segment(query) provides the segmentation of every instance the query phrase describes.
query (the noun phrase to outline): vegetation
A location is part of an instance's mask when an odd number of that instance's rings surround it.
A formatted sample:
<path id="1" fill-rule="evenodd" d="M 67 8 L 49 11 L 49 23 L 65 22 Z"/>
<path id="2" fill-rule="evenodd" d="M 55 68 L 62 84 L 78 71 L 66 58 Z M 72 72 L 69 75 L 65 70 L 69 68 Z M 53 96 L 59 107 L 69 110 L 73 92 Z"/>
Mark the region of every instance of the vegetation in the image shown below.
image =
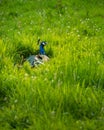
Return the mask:
<path id="1" fill-rule="evenodd" d="M 34 130 L 104 130 L 104 40 L 103 36 L 104 32 L 104 0 L 69 0 L 0 0 L 0 129 L 3 130 L 15 129 L 18 130 L 27 130 L 25 129 Z M 37 42 L 38 38 L 45 40 L 49 43 L 48 44 L 45 49 L 48 56 L 50 57 L 50 61 L 40 66 L 35 68 L 31 68 L 28 62 L 23 62 L 23 58 L 25 58 L 32 54 L 38 54 L 38 47 Z M 20 68 L 20 64 L 22 67 Z"/>

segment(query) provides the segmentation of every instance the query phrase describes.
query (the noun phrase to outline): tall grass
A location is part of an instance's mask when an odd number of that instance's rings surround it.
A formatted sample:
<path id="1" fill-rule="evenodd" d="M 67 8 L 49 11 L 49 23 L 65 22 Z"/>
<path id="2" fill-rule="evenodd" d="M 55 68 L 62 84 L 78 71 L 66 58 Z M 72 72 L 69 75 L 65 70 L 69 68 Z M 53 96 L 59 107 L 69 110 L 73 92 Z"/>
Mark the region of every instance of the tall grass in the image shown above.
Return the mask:
<path id="1" fill-rule="evenodd" d="M 1 24 L 0 33 L 0 102 L 0 129 L 14 129 L 21 130 L 19 129 L 42 130 L 46 129 L 53 130 L 62 130 L 81 130 L 79 129 L 103 130 L 104 126 L 103 122 L 104 118 L 104 60 L 104 50 L 103 48 L 104 44 L 103 31 L 104 33 L 103 20 L 103 1 L 97 2 L 96 0 L 95 2 L 86 0 L 82 1 L 77 1 L 71 0 L 70 2 L 65 0 L 57 0 L 45 1 L 38 0 L 32 1 L 24 0 L 20 0 L 10 1 L 4 0 L 0 2 L 0 26 Z M 22 58 L 26 58 L 30 55 L 38 53 L 38 46 L 37 41 L 39 37 L 42 40 L 46 40 L 48 44 L 45 49 L 46 49 L 46 53 L 50 58 L 49 62 L 43 64 L 35 68 L 31 68 L 28 62 L 23 62 Z"/>

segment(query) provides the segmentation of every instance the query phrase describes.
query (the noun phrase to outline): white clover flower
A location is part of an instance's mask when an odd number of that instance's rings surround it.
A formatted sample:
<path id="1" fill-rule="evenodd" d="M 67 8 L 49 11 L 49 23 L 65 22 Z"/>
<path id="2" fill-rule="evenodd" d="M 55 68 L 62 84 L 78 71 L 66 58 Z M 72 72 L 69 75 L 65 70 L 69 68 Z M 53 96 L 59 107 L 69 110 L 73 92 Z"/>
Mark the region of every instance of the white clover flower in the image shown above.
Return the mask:
<path id="1" fill-rule="evenodd" d="M 100 64 L 100 61 L 98 61 L 97 64 Z"/>
<path id="2" fill-rule="evenodd" d="M 50 28 L 46 29 L 49 31 L 50 31 Z"/>
<path id="3" fill-rule="evenodd" d="M 17 115 L 15 115 L 14 119 L 17 119 Z"/>
<path id="4" fill-rule="evenodd" d="M 7 97 L 5 97 L 4 100 L 5 102 L 7 99 Z"/>
<path id="5" fill-rule="evenodd" d="M 52 79 L 51 82 L 52 83 L 55 81 Z"/>
<path id="6" fill-rule="evenodd" d="M 51 114 L 52 115 L 54 116 L 55 115 L 55 111 L 52 111 Z"/>
<path id="7" fill-rule="evenodd" d="M 81 24 L 84 24 L 84 21 L 81 21 Z"/>
<path id="8" fill-rule="evenodd" d="M 18 102 L 17 98 L 14 102 L 15 103 L 17 103 Z"/>
<path id="9" fill-rule="evenodd" d="M 31 76 L 32 79 L 34 79 L 34 76 Z"/>
<path id="10" fill-rule="evenodd" d="M 28 74 L 26 72 L 24 76 L 27 77 L 28 77 Z"/>
<path id="11" fill-rule="evenodd" d="M 17 33 L 20 34 L 19 30 Z"/>
<path id="12" fill-rule="evenodd" d="M 70 26 L 67 26 L 67 28 L 70 28 Z"/>
<path id="13" fill-rule="evenodd" d="M 59 14 L 60 18 L 62 15 L 63 14 Z"/>

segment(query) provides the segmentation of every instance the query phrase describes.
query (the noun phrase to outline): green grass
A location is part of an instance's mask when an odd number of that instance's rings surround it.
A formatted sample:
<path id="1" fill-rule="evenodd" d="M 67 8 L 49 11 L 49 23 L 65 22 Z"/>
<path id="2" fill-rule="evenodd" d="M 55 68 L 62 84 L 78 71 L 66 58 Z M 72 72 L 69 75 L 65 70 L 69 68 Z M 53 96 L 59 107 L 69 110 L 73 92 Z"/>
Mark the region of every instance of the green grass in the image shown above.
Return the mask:
<path id="1" fill-rule="evenodd" d="M 68 0 L 49 0 L 51 1 L 45 0 L 2 0 L 0 3 L 0 130 L 5 130 L 13 129 L 20 130 L 70 130 L 103 130 L 104 126 L 103 121 L 104 123 L 104 40 L 103 36 L 104 32 L 104 4 L 103 0 L 97 1 L 98 0 L 92 1 L 86 0 L 82 1 Z M 28 62 L 22 63 L 22 58 L 25 58 L 32 54 L 38 54 L 38 48 L 37 41 L 39 37 L 42 40 L 46 40 L 48 44 L 45 49 L 46 49 L 46 54 L 50 57 L 50 61 L 40 66 L 35 68 L 31 68 Z M 19 66 L 22 64 L 21 69 Z"/>

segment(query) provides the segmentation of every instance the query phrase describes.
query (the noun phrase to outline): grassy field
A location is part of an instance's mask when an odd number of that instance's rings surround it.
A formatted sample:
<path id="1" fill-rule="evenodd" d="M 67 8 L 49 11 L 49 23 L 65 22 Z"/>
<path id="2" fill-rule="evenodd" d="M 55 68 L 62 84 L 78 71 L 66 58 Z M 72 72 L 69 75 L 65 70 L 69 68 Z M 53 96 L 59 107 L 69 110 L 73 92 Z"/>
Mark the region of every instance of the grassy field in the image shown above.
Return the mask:
<path id="1" fill-rule="evenodd" d="M 104 1 L 102 0 L 40 0 L 0 0 L 0 130 L 9 130 L 13 129 L 20 130 L 87 130 L 104 130 Z M 37 54 L 39 46 L 37 44 L 38 37 L 42 40 L 46 40 L 48 44 L 45 49 L 46 49 L 46 54 L 50 57 L 50 61 L 44 64 L 34 68 L 30 67 L 29 63 L 26 62 L 22 63 L 22 58 L 25 58 L 33 54 Z M 22 67 L 20 68 L 20 64 Z"/>

